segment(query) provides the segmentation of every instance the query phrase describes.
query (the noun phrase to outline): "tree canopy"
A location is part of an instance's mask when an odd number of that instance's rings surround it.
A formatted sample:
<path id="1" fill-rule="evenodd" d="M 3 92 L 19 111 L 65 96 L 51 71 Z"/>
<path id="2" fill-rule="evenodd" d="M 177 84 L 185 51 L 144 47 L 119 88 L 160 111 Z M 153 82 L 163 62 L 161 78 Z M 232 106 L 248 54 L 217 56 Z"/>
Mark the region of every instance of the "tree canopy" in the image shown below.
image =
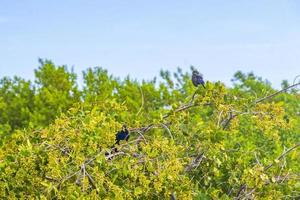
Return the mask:
<path id="1" fill-rule="evenodd" d="M 90 68 L 83 72 L 83 87 L 78 87 L 76 74 L 65 66 L 57 66 L 49 60 L 40 60 L 40 65 L 35 72 L 36 79 L 33 83 L 18 77 L 3 77 L 0 81 L 0 135 L 1 139 L 0 160 L 0 197 L 11 199 L 29 198 L 52 199 L 197 199 L 287 199 L 300 198 L 300 96 L 298 91 L 300 83 L 290 84 L 284 80 L 282 90 L 273 89 L 269 82 L 251 73 L 238 72 L 233 76 L 233 87 L 227 87 L 221 82 L 206 81 L 205 88 L 193 86 L 190 72 L 183 72 L 180 68 L 175 72 L 161 71 L 159 78 L 139 82 L 128 77 L 124 79 L 116 78 L 101 67 Z M 125 123 L 130 133 L 130 140 L 114 147 L 116 133 L 121 130 Z"/>

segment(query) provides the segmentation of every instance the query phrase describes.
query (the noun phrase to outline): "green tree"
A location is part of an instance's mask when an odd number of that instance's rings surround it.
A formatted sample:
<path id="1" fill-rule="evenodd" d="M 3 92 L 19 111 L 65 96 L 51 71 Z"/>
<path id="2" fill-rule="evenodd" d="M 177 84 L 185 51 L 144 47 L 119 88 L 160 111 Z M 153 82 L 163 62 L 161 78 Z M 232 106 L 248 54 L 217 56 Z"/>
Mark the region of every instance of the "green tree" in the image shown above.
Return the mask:
<path id="1" fill-rule="evenodd" d="M 34 125 L 43 126 L 47 125 L 51 122 L 62 112 L 66 111 L 75 103 L 80 101 L 80 95 L 81 95 L 76 82 L 76 75 L 73 71 L 69 72 L 66 66 L 55 66 L 52 62 L 48 60 L 44 60 L 40 59 L 40 66 L 35 72 L 36 82 L 36 93 L 34 101 L 35 103 L 34 112 L 32 116 L 32 122 Z"/>
<path id="2" fill-rule="evenodd" d="M 47 61 L 36 72 L 37 80 L 36 106 L 33 113 L 33 123 L 44 118 L 43 128 L 30 127 L 24 130 L 15 131 L 11 138 L 4 143 L 0 150 L 0 196 L 9 198 L 74 199 L 165 199 L 172 197 L 183 199 L 280 199 L 298 198 L 300 189 L 299 178 L 300 171 L 299 164 L 300 160 L 299 94 L 295 91 L 288 91 L 298 85 L 286 85 L 278 92 L 267 82 L 251 73 L 247 74 L 240 72 L 236 73 L 233 87 L 229 88 L 220 82 L 206 82 L 206 89 L 193 87 L 189 73 L 183 73 L 179 68 L 175 74 L 165 71 L 161 72 L 161 81 L 153 80 L 139 82 L 128 77 L 123 80 L 115 78 L 101 68 L 88 69 L 84 74 L 85 83 L 81 100 L 79 92 L 69 92 L 78 89 L 64 67 L 55 67 L 52 63 Z M 121 141 L 120 145 L 115 145 L 115 135 L 125 122 L 130 132 L 130 142 Z M 78 94 L 77 98 L 70 97 L 69 94 Z"/>
<path id="3" fill-rule="evenodd" d="M 0 80 L 0 132 L 7 134 L 11 131 L 19 128 L 23 128 L 28 126 L 30 121 L 30 116 L 33 111 L 34 103 L 34 88 L 30 81 L 26 81 L 23 79 L 18 77 L 14 77 L 13 79 L 7 78 L 9 77 L 5 77 Z"/>
<path id="4" fill-rule="evenodd" d="M 99 67 L 94 67 L 96 68 L 90 68 L 83 72 L 83 78 L 84 82 L 83 91 L 83 99 L 86 101 L 90 102 L 94 102 L 98 100 L 108 99 L 112 97 L 116 91 L 117 88 L 119 83 L 118 83 L 117 79 L 113 78 L 113 76 L 109 75 L 108 76 L 107 70 L 105 70 Z"/>

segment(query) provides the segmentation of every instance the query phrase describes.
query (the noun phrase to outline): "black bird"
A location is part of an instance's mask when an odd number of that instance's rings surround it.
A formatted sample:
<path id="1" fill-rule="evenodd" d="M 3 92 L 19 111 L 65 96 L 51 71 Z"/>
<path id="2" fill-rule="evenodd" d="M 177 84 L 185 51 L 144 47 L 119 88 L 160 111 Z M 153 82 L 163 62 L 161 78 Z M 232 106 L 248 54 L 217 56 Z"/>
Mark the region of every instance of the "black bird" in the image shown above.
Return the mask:
<path id="1" fill-rule="evenodd" d="M 105 155 L 106 157 L 110 155 L 111 154 L 118 152 L 118 150 L 115 146 L 116 144 L 120 145 L 120 141 L 123 140 L 124 140 L 128 141 L 129 137 L 129 130 L 128 132 L 127 128 L 125 124 L 122 126 L 122 130 L 117 132 L 116 135 L 116 141 L 114 145 L 112 146 L 111 147 L 111 152 L 105 152 Z M 109 160 L 113 159 L 111 158 L 107 159 Z"/>
<path id="2" fill-rule="evenodd" d="M 124 140 L 128 141 L 129 137 L 129 131 L 127 129 L 126 125 L 123 125 L 122 128 L 122 130 L 117 132 L 116 137 L 116 143 L 114 143 L 120 145 L 120 141 L 123 140 Z"/>
<path id="3" fill-rule="evenodd" d="M 194 70 L 192 74 L 192 82 L 195 87 L 199 87 L 197 86 L 201 84 L 205 89 L 205 85 L 204 85 L 205 83 L 203 79 L 203 75 L 196 70 Z"/>

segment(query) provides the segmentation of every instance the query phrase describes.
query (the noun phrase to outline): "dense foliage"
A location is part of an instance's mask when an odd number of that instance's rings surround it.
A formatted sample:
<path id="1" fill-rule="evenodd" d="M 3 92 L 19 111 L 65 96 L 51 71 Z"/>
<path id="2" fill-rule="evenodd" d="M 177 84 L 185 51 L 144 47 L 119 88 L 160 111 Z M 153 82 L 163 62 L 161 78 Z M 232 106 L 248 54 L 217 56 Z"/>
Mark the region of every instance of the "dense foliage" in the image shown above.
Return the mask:
<path id="1" fill-rule="evenodd" d="M 208 80 L 205 84 L 206 88 L 193 86 L 190 79 L 190 73 L 183 73 L 180 68 L 173 74 L 167 71 L 161 71 L 159 82 L 155 78 L 150 81 L 139 82 L 128 77 L 122 80 L 109 75 L 107 71 L 101 68 L 90 68 L 83 72 L 84 83 L 81 90 L 77 85 L 77 75 L 65 66 L 56 66 L 49 60 L 40 60 L 40 66 L 35 72 L 36 79 L 34 83 L 18 77 L 11 78 L 5 77 L 0 80 L 0 135 L 1 139 L 0 160 L 0 194 L 1 198 L 82 199 L 88 198 L 97 199 L 257 199 L 283 199 L 300 198 L 300 97 L 295 84 L 290 90 L 284 89 L 278 92 L 266 81 L 250 73 L 237 72 L 234 76 L 232 89 L 220 82 L 213 83 Z M 123 141 L 114 150 L 115 135 L 121 128 L 125 123 L 130 131 L 129 143 Z M 288 88 L 288 83 L 284 82 L 283 87 Z"/>

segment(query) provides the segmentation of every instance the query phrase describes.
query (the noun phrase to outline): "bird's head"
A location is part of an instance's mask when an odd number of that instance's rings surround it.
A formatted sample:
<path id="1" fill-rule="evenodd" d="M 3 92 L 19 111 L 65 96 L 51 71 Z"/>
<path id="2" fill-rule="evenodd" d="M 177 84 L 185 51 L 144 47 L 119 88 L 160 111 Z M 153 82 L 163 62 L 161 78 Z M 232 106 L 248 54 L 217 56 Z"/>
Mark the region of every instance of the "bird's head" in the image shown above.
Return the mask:
<path id="1" fill-rule="evenodd" d="M 193 70 L 192 74 L 195 75 L 200 75 L 200 74 L 197 70 Z"/>
<path id="2" fill-rule="evenodd" d="M 122 130 L 125 131 L 127 128 L 126 124 L 123 124 L 122 126 Z"/>

